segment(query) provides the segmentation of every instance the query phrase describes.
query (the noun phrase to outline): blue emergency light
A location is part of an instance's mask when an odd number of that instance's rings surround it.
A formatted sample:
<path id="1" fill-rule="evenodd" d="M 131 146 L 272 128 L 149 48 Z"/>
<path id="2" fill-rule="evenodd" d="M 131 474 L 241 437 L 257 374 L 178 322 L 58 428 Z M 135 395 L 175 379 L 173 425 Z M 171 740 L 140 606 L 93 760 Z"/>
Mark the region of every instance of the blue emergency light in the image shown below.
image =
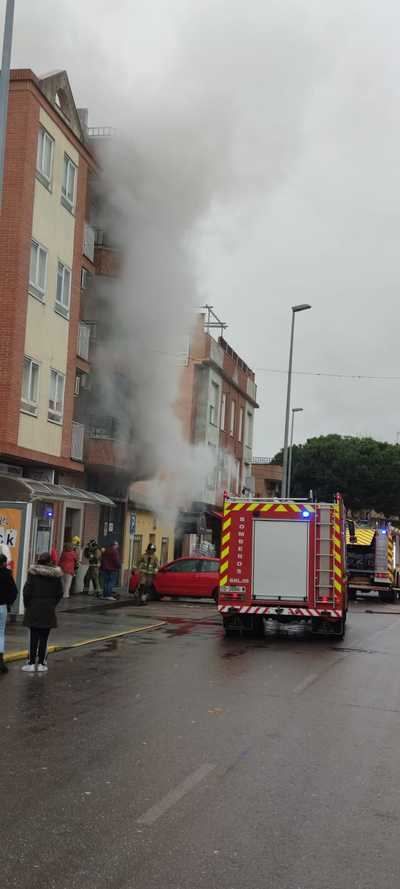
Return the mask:
<path id="1" fill-rule="evenodd" d="M 310 515 L 309 511 L 305 510 L 306 511 L 303 511 L 302 515 L 304 518 L 308 518 Z"/>

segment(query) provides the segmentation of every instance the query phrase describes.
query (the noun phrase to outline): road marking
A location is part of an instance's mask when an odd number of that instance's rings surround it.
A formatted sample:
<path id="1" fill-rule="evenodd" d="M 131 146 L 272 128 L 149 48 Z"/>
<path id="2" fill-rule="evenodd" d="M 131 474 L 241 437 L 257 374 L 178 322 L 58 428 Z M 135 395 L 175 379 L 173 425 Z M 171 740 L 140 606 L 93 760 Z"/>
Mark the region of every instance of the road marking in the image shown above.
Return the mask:
<path id="1" fill-rule="evenodd" d="M 319 678 L 319 674 L 313 673 L 315 674 L 310 674 L 299 684 L 293 689 L 293 694 L 299 694 L 305 690 L 314 682 Z"/>
<path id="2" fill-rule="evenodd" d="M 190 775 L 181 783 L 177 785 L 174 789 L 170 791 L 156 804 L 149 809 L 141 816 L 137 820 L 138 824 L 150 826 L 155 822 L 178 802 L 210 773 L 217 766 L 206 763 L 201 766 Z"/>
<path id="3" fill-rule="evenodd" d="M 157 623 L 134 628 L 84 640 L 83 641 L 68 643 L 62 643 L 49 645 L 47 649 L 48 653 L 54 653 L 81 647 L 117 638 L 121 638 L 128 635 L 160 628 L 166 625 L 165 621 Z M 13 651 L 7 652 L 4 656 L 5 662 L 10 662 L 27 658 L 28 654 L 28 650 Z"/>

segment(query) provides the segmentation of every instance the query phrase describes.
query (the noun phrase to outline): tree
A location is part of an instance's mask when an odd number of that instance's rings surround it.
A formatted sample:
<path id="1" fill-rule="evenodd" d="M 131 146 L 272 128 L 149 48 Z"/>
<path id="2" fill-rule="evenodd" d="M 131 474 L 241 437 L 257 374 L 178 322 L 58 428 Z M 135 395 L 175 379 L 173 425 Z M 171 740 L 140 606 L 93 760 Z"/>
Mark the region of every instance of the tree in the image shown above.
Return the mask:
<path id="1" fill-rule="evenodd" d="M 308 439 L 305 444 L 293 447 L 293 461 L 291 495 L 296 498 L 307 497 L 311 488 L 315 498 L 320 501 L 331 501 L 337 492 L 341 493 L 347 506 L 354 510 L 369 509 L 384 513 L 387 517 L 400 515 L 400 446 L 377 441 L 371 438 L 360 438 L 336 435 L 329 435 Z M 282 451 L 273 458 L 273 463 L 282 464 Z"/>

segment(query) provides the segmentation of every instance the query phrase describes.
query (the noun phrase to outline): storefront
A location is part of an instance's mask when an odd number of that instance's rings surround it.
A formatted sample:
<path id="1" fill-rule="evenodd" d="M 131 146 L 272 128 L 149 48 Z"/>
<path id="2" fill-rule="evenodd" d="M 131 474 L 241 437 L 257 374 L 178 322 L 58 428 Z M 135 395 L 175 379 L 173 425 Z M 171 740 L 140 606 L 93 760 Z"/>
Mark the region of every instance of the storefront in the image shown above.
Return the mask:
<path id="1" fill-rule="evenodd" d="M 98 535 L 100 518 L 102 509 L 114 509 L 114 501 L 104 495 L 75 488 L 8 476 L 0 476 L 0 541 L 9 546 L 15 579 L 20 592 L 24 584 L 29 564 L 35 561 L 40 552 L 49 552 L 54 548 L 59 555 L 65 543 L 78 536 L 82 542 Z M 22 612 L 22 599 L 21 594 L 15 607 L 16 611 Z"/>

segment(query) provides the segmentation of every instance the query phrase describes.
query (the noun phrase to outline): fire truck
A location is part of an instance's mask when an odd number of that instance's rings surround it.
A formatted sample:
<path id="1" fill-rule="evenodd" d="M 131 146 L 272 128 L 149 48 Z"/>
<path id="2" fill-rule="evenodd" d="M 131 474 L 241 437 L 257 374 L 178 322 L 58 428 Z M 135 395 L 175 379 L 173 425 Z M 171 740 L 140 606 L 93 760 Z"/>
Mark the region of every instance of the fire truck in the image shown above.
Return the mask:
<path id="1" fill-rule="evenodd" d="M 314 503 L 295 500 L 227 498 L 224 503 L 218 608 L 221 615 L 226 635 L 245 632 L 255 636 L 264 635 L 265 619 L 284 623 L 304 621 L 310 624 L 312 632 L 333 635 L 342 639 L 345 632 L 347 609 L 346 548 L 346 517 L 342 500 L 339 495 L 334 503 Z"/>
<path id="2" fill-rule="evenodd" d="M 395 601 L 399 593 L 400 543 L 400 531 L 387 522 L 381 521 L 374 528 L 363 525 L 357 526 L 354 521 L 348 519 L 347 536 L 347 558 L 349 598 L 354 600 L 358 593 L 371 593 L 379 596 L 382 601 L 391 602 Z"/>

